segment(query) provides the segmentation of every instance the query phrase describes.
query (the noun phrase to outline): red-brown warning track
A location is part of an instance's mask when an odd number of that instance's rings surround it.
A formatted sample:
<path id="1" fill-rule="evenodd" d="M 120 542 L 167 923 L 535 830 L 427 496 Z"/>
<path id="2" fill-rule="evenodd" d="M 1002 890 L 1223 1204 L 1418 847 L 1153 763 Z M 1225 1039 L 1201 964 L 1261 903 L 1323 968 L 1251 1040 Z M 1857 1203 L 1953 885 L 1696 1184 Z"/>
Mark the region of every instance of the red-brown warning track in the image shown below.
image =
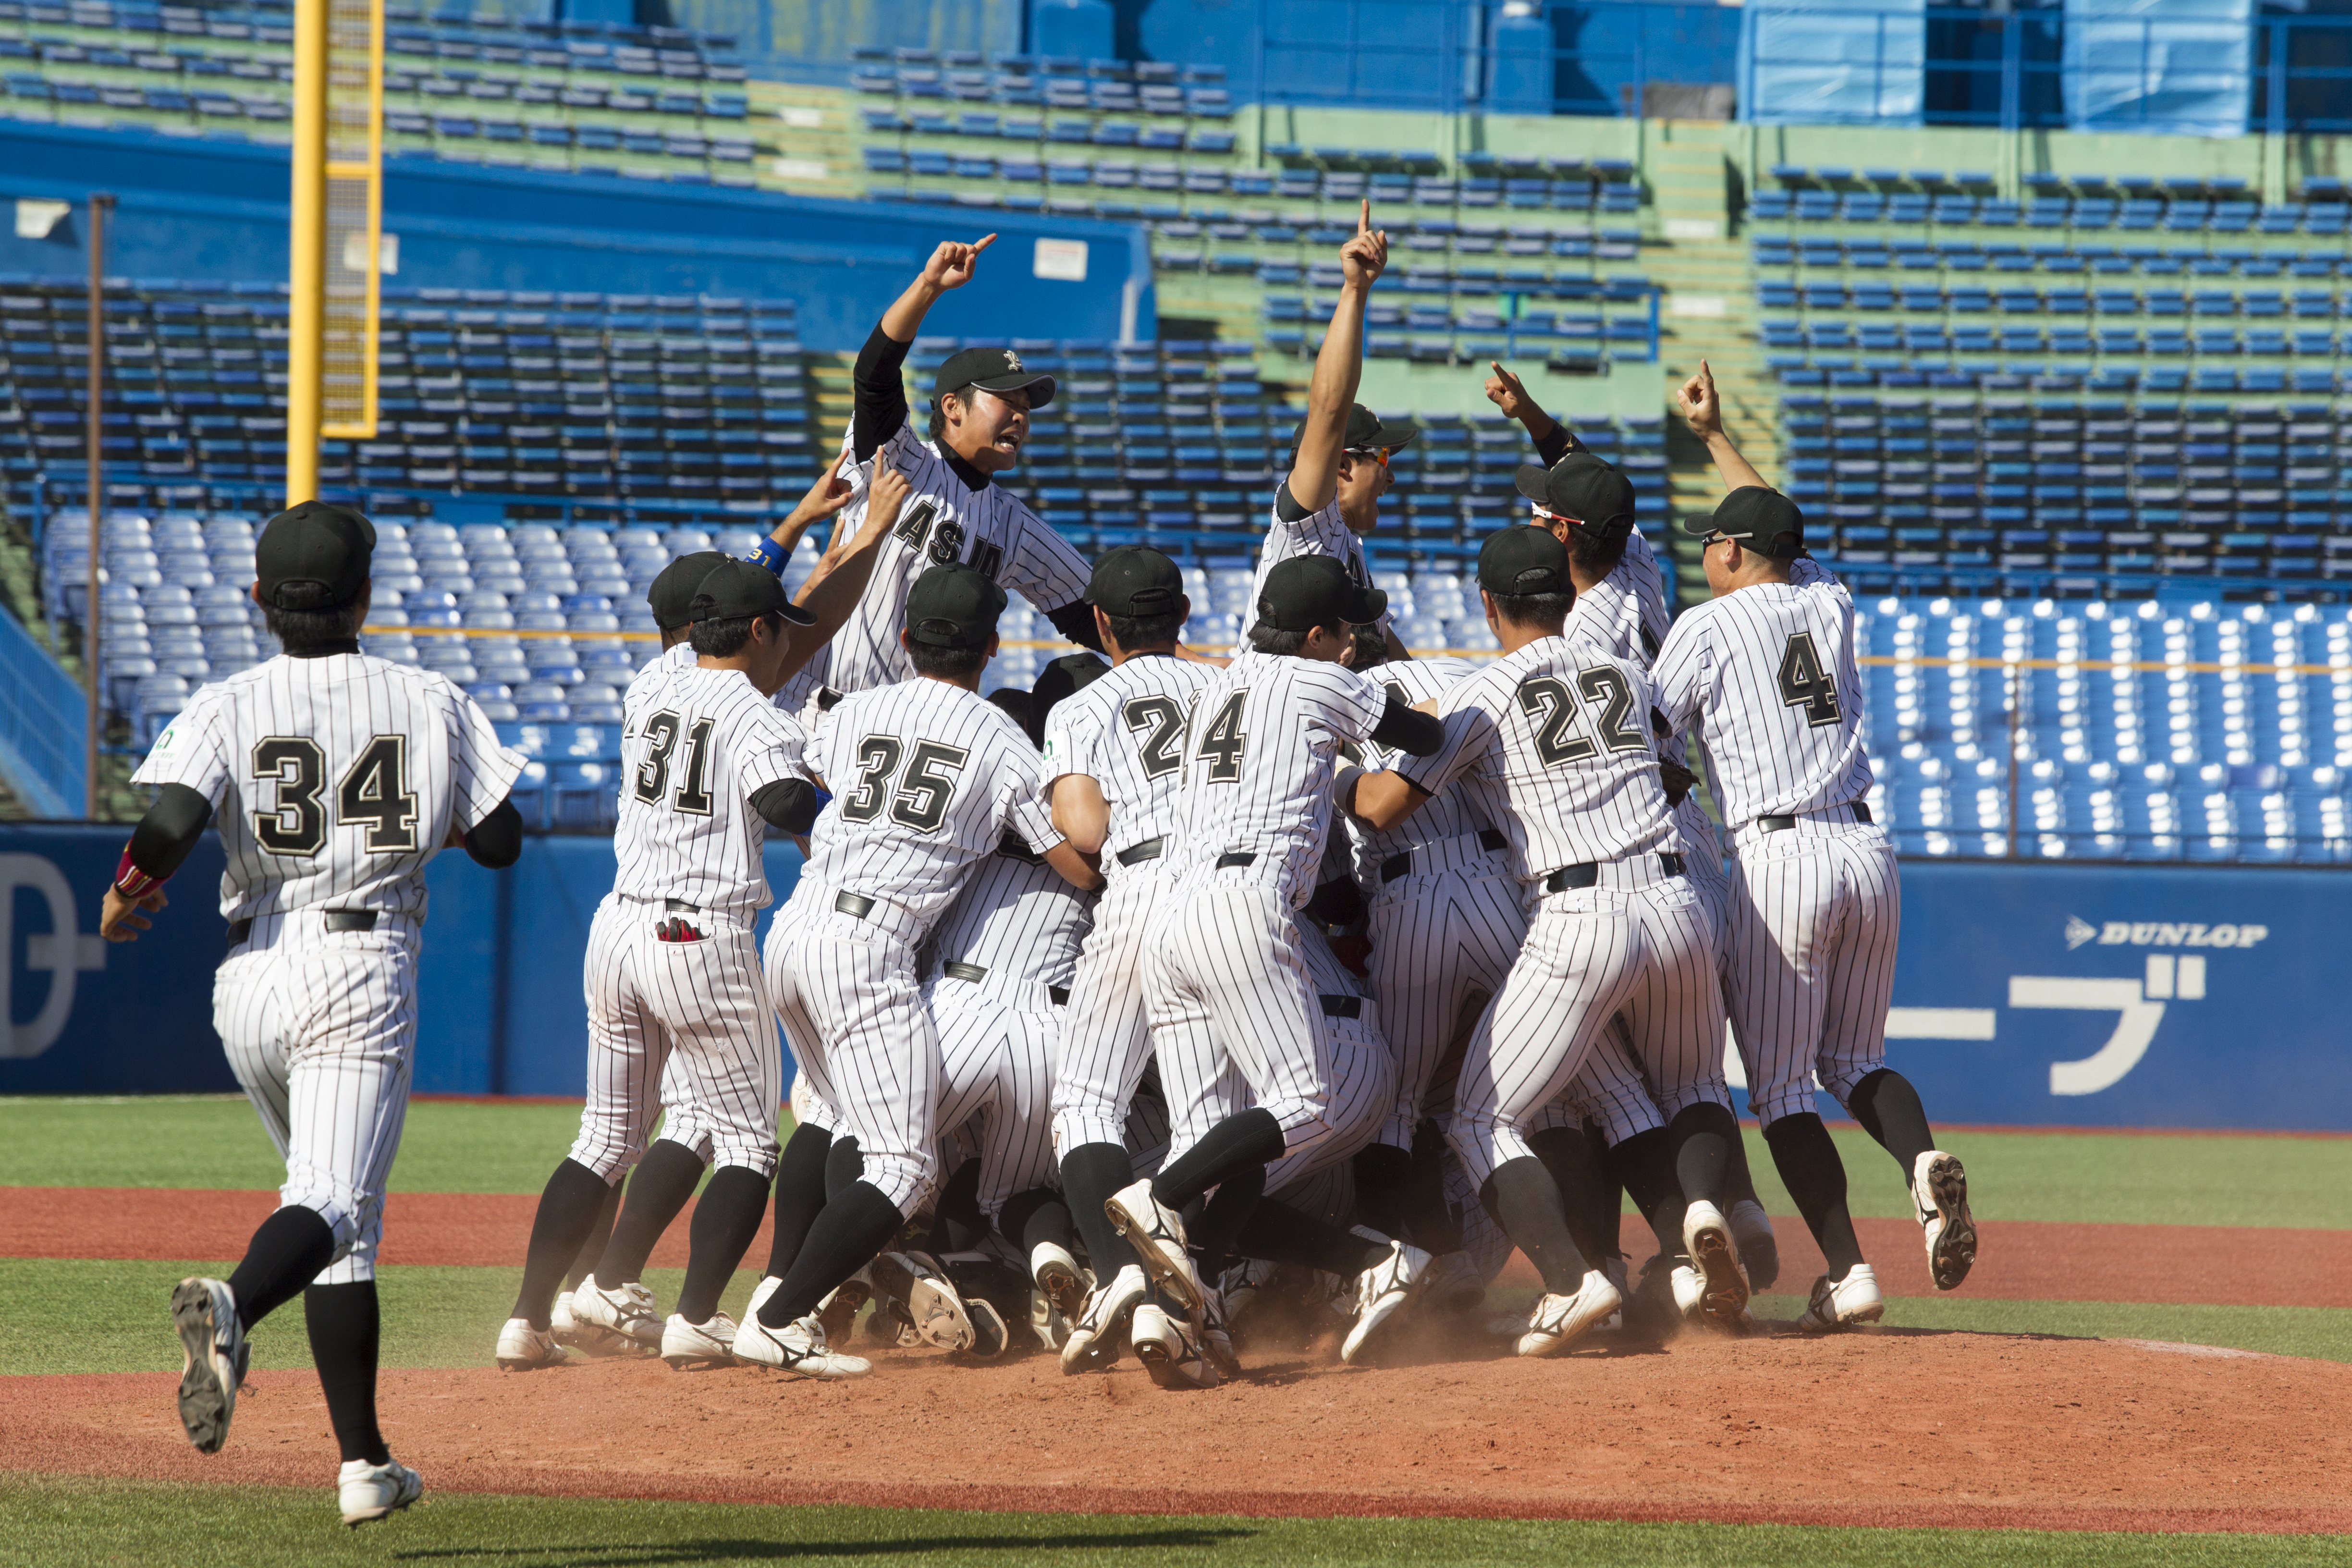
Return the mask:
<path id="1" fill-rule="evenodd" d="M 1985 1226 L 1981 1257 L 1963 1292 L 1974 1298 L 2250 1306 L 2352 1307 L 2352 1231 L 2001 1221 Z M 187 1190 L 0 1187 L 0 1257 L 142 1259 L 235 1259 L 278 1200 L 272 1193 Z M 530 1195 L 394 1194 L 388 1201 L 382 1258 L 386 1263 L 520 1267 L 537 1199 Z M 1884 1289 L 1892 1295 L 1931 1295 L 1917 1226 L 1908 1221 L 1864 1219 L 1856 1225 Z M 1785 1215 L 1775 1220 L 1783 1258 L 1780 1290 L 1802 1291 L 1823 1266 L 1800 1219 Z M 653 1257 L 656 1266 L 683 1267 L 688 1227 L 675 1225 Z M 1624 1247 L 1637 1258 L 1655 1249 L 1646 1231 L 1629 1219 Z M 755 1263 L 768 1253 L 764 1229 L 746 1254 Z M 1531 1271 L 1514 1282 L 1533 1285 Z"/>
<path id="2" fill-rule="evenodd" d="M 863 1384 L 814 1385 L 754 1368 L 677 1373 L 656 1363 L 601 1363 L 532 1373 L 395 1371 L 383 1376 L 384 1429 L 436 1489 L 745 1502 L 821 1502 L 1062 1511 L 1634 1519 L 1926 1527 L 2352 1531 L 2352 1365 L 2114 1342 L 1879 1331 L 1823 1341 L 1685 1339 L 1661 1352 L 1594 1352 L 1550 1363 L 1478 1358 L 1352 1370 L 1278 1356 L 1245 1382 L 1206 1394 L 1162 1394 L 1134 1369 L 1066 1380 L 1044 1356 L 981 1367 L 894 1353 Z M 0 1468 L 321 1488 L 335 1462 L 316 1382 L 306 1373 L 257 1373 L 222 1456 L 197 1457 L 179 1436 L 170 1374 L 0 1379 Z"/>

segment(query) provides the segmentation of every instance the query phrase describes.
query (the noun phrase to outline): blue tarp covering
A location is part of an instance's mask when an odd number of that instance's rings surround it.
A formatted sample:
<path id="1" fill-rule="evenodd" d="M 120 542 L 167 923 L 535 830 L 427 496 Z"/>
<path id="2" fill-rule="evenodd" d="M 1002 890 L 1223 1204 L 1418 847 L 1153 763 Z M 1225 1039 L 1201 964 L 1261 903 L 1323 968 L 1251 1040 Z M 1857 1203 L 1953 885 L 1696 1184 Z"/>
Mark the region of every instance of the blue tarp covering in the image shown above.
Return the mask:
<path id="1" fill-rule="evenodd" d="M 1743 9 L 1738 48 L 1738 115 L 1742 121 L 1765 124 L 1864 123 L 1894 126 L 1923 124 L 1927 23 L 1923 0 L 1809 0 L 1801 6 L 1751 4 Z"/>
<path id="2" fill-rule="evenodd" d="M 2063 52 L 2063 92 L 2069 127 L 2079 132 L 2117 132 L 2168 135 L 2231 136 L 2246 133 L 2251 100 L 2252 0 L 2066 0 Z"/>

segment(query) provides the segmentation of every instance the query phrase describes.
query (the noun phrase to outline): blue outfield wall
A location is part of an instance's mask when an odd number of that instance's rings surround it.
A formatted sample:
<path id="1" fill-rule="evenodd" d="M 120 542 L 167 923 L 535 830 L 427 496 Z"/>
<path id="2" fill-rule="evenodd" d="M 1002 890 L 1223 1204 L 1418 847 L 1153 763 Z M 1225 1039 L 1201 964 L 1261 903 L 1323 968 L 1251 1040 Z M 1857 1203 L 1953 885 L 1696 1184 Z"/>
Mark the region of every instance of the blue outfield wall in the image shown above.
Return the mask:
<path id="1" fill-rule="evenodd" d="M 383 228 L 400 237 L 396 286 L 734 296 L 797 301 L 801 340 L 814 350 L 854 352 L 940 240 L 999 234 L 973 283 L 943 298 L 926 321 L 926 331 L 948 335 L 1151 339 L 1157 335 L 1147 232 L 1141 226 L 991 210 L 828 200 L 770 193 L 394 158 L 384 165 Z M 282 282 L 288 274 L 289 152 L 283 148 L 0 120 L 0 197 L 69 200 L 75 211 L 45 240 L 0 233 L 0 272 L 86 278 L 86 197 L 94 189 L 118 195 L 106 258 L 110 277 Z M 1066 247 L 1040 260 L 1039 241 L 1081 241 L 1083 267 Z"/>
<path id="2" fill-rule="evenodd" d="M 1910 862 L 1904 864 L 1905 921 L 1889 1047 L 1891 1062 L 1917 1081 L 1932 1118 L 1945 1123 L 2352 1131 L 2352 1027 L 2329 981 L 2352 923 L 2352 874 L 2327 870 Z M 37 826 L 0 829 L 0 983 L 8 1005 L 0 1047 L 0 1093 L 135 1093 L 233 1089 L 211 1024 L 210 975 L 223 951 L 223 923 L 210 897 L 222 858 L 210 837 L 174 883 L 174 903 L 138 944 L 109 947 L 90 934 L 124 835 L 120 827 Z M 439 1093 L 579 1095 L 586 1045 L 580 978 L 589 923 L 613 874 L 609 840 L 540 837 L 510 873 L 488 873 L 452 852 L 432 865 L 416 1087 Z M 799 868 L 793 849 L 770 849 L 771 884 L 784 897 Z"/>

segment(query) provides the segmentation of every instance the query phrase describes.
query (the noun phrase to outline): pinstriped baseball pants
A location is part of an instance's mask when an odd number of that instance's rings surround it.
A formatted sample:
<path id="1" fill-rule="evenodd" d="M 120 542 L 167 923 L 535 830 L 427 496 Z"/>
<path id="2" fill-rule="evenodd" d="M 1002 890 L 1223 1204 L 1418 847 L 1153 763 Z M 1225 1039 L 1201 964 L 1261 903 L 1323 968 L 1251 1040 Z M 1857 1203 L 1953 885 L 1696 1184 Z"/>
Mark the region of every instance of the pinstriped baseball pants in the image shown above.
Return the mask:
<path id="1" fill-rule="evenodd" d="M 913 948 L 869 921 L 806 905 L 798 895 L 771 927 L 764 963 L 765 981 L 801 1072 L 826 1110 L 834 1134 L 856 1138 L 864 1156 L 864 1178 L 911 1218 L 939 1177 L 935 1131 L 941 1073 L 938 1033 L 921 995 Z"/>
<path id="2" fill-rule="evenodd" d="M 695 942 L 657 941 L 653 928 L 667 915 L 662 906 L 608 895 L 593 920 L 583 973 L 589 1027 L 587 1100 L 571 1158 L 611 1182 L 641 1158 L 666 1097 L 671 1112 L 667 1135 L 716 1165 L 741 1167 L 772 1176 L 777 1156 L 779 1102 L 782 1094 L 782 1046 L 761 980 L 757 944 L 751 931 L 697 917 L 708 935 Z"/>
<path id="3" fill-rule="evenodd" d="M 1008 988 L 941 975 L 925 983 L 924 994 L 938 1033 L 942 1067 L 938 1118 L 941 1139 L 970 1126 L 980 1157 L 979 1207 L 993 1222 L 1012 1195 L 1034 1187 L 1059 1184 L 1051 1131 L 1052 1053 L 1062 1024 L 1042 984 Z"/>
<path id="4" fill-rule="evenodd" d="M 317 1211 L 333 1230 L 337 1256 L 313 1283 L 337 1286 L 373 1279 L 380 1245 L 386 1180 L 401 1139 L 412 1079 L 417 1023 L 415 940 L 380 929 L 373 932 L 329 932 L 317 929 L 319 910 L 257 920 L 254 940 L 219 966 L 214 993 L 215 1022 L 232 1069 L 288 1167 L 280 1204 Z"/>
<path id="5" fill-rule="evenodd" d="M 1457 1087 L 1456 1110 L 1447 1133 L 1475 1187 L 1481 1187 L 1499 1164 L 1533 1153 L 1527 1142 L 1547 1105 L 1563 1092 L 1586 1062 L 1614 1015 L 1622 1010 L 1635 1044 L 1667 1037 L 1717 994 L 1714 952 L 1706 908 L 1682 879 L 1662 879 L 1629 889 L 1601 887 L 1548 895 L 1541 901 L 1518 960 L 1473 1029 Z M 1716 1094 L 1724 1094 L 1718 1052 L 1712 1082 Z"/>
<path id="6" fill-rule="evenodd" d="M 1154 913 L 1172 896 L 1176 879 L 1151 868 L 1160 863 L 1148 861 L 1143 867 L 1120 869 L 1100 900 L 1072 977 L 1070 1002 L 1062 1009 L 1051 1097 L 1052 1134 L 1057 1157 L 1087 1143 L 1121 1143 L 1123 1120 L 1154 1049 L 1145 999 L 1143 960 L 1146 935 Z"/>
<path id="7" fill-rule="evenodd" d="M 1816 1109 L 1812 1079 L 1842 1104 L 1864 1077 L 1885 1065 L 1885 1034 L 1899 935 L 1901 897 L 1896 860 L 1882 828 L 1870 825 L 1818 823 L 1800 818 L 1796 827 L 1769 834 L 1743 829 L 1729 876 L 1728 917 L 1732 953 L 1727 977 L 1734 1034 L 1748 1079 L 1750 1104 L 1762 1123 Z"/>

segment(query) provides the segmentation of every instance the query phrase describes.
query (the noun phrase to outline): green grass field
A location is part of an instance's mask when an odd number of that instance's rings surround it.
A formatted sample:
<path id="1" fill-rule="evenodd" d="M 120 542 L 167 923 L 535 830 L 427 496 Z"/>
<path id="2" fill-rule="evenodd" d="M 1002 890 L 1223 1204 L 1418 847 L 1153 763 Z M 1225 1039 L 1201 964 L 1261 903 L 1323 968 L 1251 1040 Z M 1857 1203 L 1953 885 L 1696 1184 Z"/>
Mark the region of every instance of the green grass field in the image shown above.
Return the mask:
<path id="1" fill-rule="evenodd" d="M 507 1568 L 844 1561 L 1111 1565 L 1444 1563 L 1805 1563 L 1893 1561 L 1925 1563 L 2352 1563 L 2352 1541 L 2305 1537 L 1886 1531 L 1541 1521 L 1308 1520 L 955 1513 L 835 1507 L 739 1507 L 439 1494 L 388 1530 L 348 1534 L 335 1528 L 327 1492 L 183 1486 L 0 1473 L 0 1563 L 158 1563 L 216 1558 L 241 1563 L 478 1563 Z M 2352 1181 L 2352 1140 L 1956 1132 L 1980 1219 L 2347 1228 L 2337 1194 Z M 0 1100 L 0 1185 L 265 1189 L 283 1174 L 250 1110 L 233 1097 L 152 1100 Z M 0 1258 L 0 1374 L 173 1371 L 177 1350 L 147 1316 L 97 1309 L 96 1303 L 158 1300 L 185 1273 L 226 1270 L 232 1259 L 137 1262 Z M 2352 1310 L 1982 1300 L 1894 1298 L 1890 1326 L 2176 1341 L 2352 1362 Z M 394 1187 L 416 1192 L 536 1194 L 576 1131 L 576 1107 L 422 1101 L 413 1107 Z M 478 1366 L 483 1324 L 503 1317 L 518 1268 L 404 1267 L 383 1274 L 386 1366 Z M 1841 1131 L 1857 1215 L 1895 1217 L 1909 1212 L 1900 1175 L 1866 1136 Z M 305 1335 L 265 1331 L 255 1339 L 257 1367 L 307 1367 Z M 1773 1212 L 1793 1212 L 1752 1131 L 1750 1158 Z M 1792 1317 L 1801 1302 L 1779 1294 L 1758 1300 L 1764 1316 Z M 739 1311 L 753 1280 L 740 1273 L 724 1305 Z M 679 1276 L 655 1269 L 647 1279 L 667 1300 Z"/>

